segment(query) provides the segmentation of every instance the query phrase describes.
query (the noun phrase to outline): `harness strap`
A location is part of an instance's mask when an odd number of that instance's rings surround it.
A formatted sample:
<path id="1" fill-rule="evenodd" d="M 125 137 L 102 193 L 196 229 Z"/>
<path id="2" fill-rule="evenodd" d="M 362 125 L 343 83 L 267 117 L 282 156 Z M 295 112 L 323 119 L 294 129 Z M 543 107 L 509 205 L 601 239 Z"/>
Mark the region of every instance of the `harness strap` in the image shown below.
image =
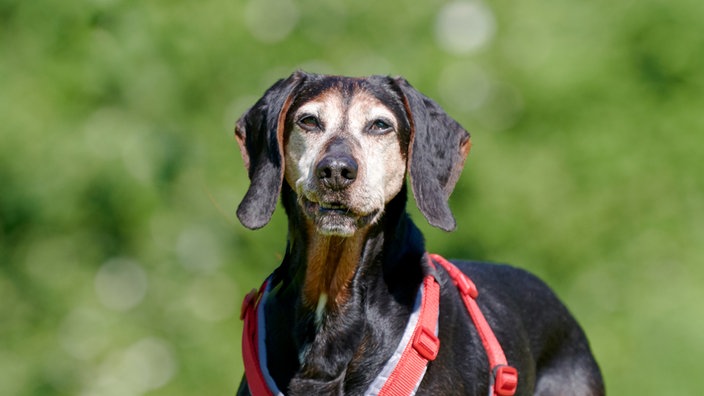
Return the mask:
<path id="1" fill-rule="evenodd" d="M 242 351 L 245 368 L 245 374 L 248 386 L 251 394 L 257 396 L 274 396 L 265 379 L 260 365 L 259 352 L 258 308 L 262 298 L 261 298 L 268 285 L 270 278 L 268 278 L 257 292 L 254 288 L 247 294 L 242 304 L 240 319 L 244 320 L 244 324 L 242 342 Z"/>
<path id="2" fill-rule="evenodd" d="M 436 254 L 430 254 L 431 258 L 446 270 L 459 290 L 462 299 L 478 332 L 483 345 L 488 357 L 490 368 L 490 385 L 489 394 L 495 396 L 510 396 L 514 395 L 517 387 L 518 379 L 518 371 L 513 367 L 508 365 L 505 355 L 501 346 L 476 301 L 478 294 L 478 290 L 472 281 L 454 265 L 442 257 Z"/>
<path id="3" fill-rule="evenodd" d="M 425 374 L 428 362 L 434 360 L 439 352 L 440 342 L 436 334 L 438 325 L 439 306 L 440 286 L 433 275 L 427 275 L 423 282 L 423 296 L 420 309 L 420 316 L 411 341 L 406 346 L 395 368 L 378 394 L 378 396 L 402 396 L 413 395 Z"/>

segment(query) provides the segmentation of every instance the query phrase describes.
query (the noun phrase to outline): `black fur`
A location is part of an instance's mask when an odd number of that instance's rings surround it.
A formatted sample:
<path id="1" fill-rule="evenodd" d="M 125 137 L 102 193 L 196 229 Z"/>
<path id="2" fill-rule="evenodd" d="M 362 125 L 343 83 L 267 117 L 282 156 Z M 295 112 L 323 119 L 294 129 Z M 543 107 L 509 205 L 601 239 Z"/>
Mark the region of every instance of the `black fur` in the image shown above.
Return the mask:
<path id="1" fill-rule="evenodd" d="M 268 223 L 275 210 L 283 179 L 283 165 L 282 140 L 280 136 L 283 132 L 283 126 L 279 120 L 281 112 L 285 112 L 292 94 L 305 78 L 302 74 L 297 73 L 285 80 L 280 80 L 267 90 L 262 98 L 238 120 L 235 130 L 236 136 L 242 148 L 241 152 L 251 181 L 250 186 L 237 211 L 237 215 L 243 225 L 251 229 L 261 228 Z"/>
<path id="2" fill-rule="evenodd" d="M 469 144 L 469 135 L 435 103 L 418 92 L 404 80 L 378 76 L 362 79 L 320 76 L 298 72 L 278 82 L 237 122 L 237 134 L 249 172 L 251 185 L 237 212 L 242 224 L 251 228 L 261 227 L 270 220 L 279 192 L 289 220 L 287 251 L 272 280 L 276 286 L 266 305 L 268 367 L 279 388 L 289 395 L 358 395 L 363 393 L 398 345 L 423 277 L 433 270 L 428 264 L 422 235 L 406 213 L 407 191 L 406 187 L 386 205 L 382 220 L 370 226 L 357 267 L 349 286 L 350 295 L 342 306 L 327 315 L 318 330 L 314 322 L 314 312 L 303 304 L 301 286 L 305 275 L 308 240 L 304 217 L 299 208 L 296 194 L 283 179 L 282 151 L 286 128 L 290 126 L 285 113 L 332 84 L 362 85 L 389 104 L 403 124 L 399 136 L 408 158 L 408 165 L 414 197 L 422 213 L 431 224 L 449 231 L 456 225 L 446 201 L 459 175 Z M 455 261 L 456 265 L 472 278 L 480 292 L 478 303 L 504 349 L 508 362 L 519 370 L 518 395 L 604 395 L 604 389 L 599 369 L 591 354 L 586 337 L 573 317 L 545 284 L 525 271 L 507 266 L 483 263 Z M 439 268 L 437 275 L 441 285 L 439 332 L 441 347 L 437 359 L 431 362 L 417 395 L 486 395 L 489 387 L 488 361 L 480 340 L 454 285 L 445 272 Z M 244 379 L 237 395 L 250 395 Z"/>
<path id="3" fill-rule="evenodd" d="M 430 224 L 446 231 L 453 231 L 456 224 L 447 202 L 462 169 L 469 147 L 469 134 L 454 120 L 443 111 L 438 104 L 415 90 L 406 80 L 399 78 L 394 81 L 405 99 L 410 119 L 413 124 L 411 140 L 410 175 L 414 197 L 419 208 Z"/>

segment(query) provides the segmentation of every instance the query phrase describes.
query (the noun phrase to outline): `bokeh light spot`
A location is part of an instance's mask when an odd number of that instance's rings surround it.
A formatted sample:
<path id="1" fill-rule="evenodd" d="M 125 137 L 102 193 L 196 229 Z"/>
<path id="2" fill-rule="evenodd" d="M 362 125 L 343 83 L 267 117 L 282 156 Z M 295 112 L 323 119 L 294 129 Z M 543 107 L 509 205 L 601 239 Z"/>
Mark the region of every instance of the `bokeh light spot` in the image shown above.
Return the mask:
<path id="1" fill-rule="evenodd" d="M 290 0 L 251 0 L 247 5 L 244 15 L 246 25 L 251 34 L 258 40 L 265 43 L 275 43 L 284 40 L 293 30 L 298 22 L 299 16 L 298 7 Z"/>
<path id="2" fill-rule="evenodd" d="M 440 46 L 448 52 L 455 54 L 466 54 L 474 52 L 484 47 L 492 38 L 496 29 L 494 16 L 490 8 L 480 1 L 456 1 L 445 5 L 438 14 L 436 22 L 436 38 Z"/>
<path id="3" fill-rule="evenodd" d="M 139 264 L 133 260 L 122 258 L 114 258 L 104 263 L 98 271 L 95 277 L 95 290 L 100 301 L 104 306 L 117 311 L 126 311 L 138 305 L 143 299 L 147 291 L 147 276 L 145 272 Z"/>
<path id="4" fill-rule="evenodd" d="M 487 74 L 481 67 L 471 62 L 457 62 L 449 65 L 443 69 L 440 75 L 438 86 L 439 91 L 444 103 L 454 111 L 466 114 L 481 107 L 489 95 L 491 88 L 491 83 Z"/>
<path id="5" fill-rule="evenodd" d="M 60 325 L 58 333 L 59 342 L 62 348 L 73 357 L 82 360 L 88 360 L 95 357 L 109 346 L 109 328 L 110 324 L 104 315 L 104 311 L 93 310 L 82 308 L 76 308 L 69 313 Z"/>
<path id="6" fill-rule="evenodd" d="M 123 358 L 124 369 L 128 377 L 133 381 L 138 389 L 146 391 L 160 388 L 167 384 L 172 378 L 176 371 L 176 361 L 169 345 L 166 341 L 156 338 L 151 337 L 142 339 L 129 347 L 125 352 Z"/>
<path id="7" fill-rule="evenodd" d="M 107 396 L 139 396 L 151 391 L 162 387 L 172 380 L 177 370 L 177 361 L 169 343 L 164 340 L 153 337 L 147 337 L 136 342 L 123 351 L 115 352 L 107 356 L 93 377 L 89 379 L 81 396 L 92 396 L 96 395 Z"/>
<path id="8" fill-rule="evenodd" d="M 179 235 L 176 246 L 176 250 L 179 260 L 184 267 L 195 272 L 206 273 L 211 273 L 217 269 L 221 263 L 221 256 L 218 244 L 212 231 L 204 227 L 198 226 L 193 226 L 183 230 Z"/>
<path id="9" fill-rule="evenodd" d="M 186 299 L 186 305 L 196 317 L 208 322 L 217 322 L 229 318 L 235 311 L 237 298 L 237 288 L 233 282 L 222 274 L 218 274 L 213 276 L 204 277 L 194 280 L 187 292 Z"/>

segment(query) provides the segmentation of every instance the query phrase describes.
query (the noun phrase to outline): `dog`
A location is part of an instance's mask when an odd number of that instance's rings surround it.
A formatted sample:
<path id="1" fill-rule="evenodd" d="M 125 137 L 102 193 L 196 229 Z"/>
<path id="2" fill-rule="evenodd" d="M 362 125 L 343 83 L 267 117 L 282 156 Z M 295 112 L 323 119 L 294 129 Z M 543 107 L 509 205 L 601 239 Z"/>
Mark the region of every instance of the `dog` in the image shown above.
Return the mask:
<path id="1" fill-rule="evenodd" d="M 406 212 L 408 184 L 422 215 L 433 226 L 449 232 L 457 226 L 447 201 L 459 177 L 471 145 L 470 135 L 435 102 L 419 92 L 404 79 L 378 76 L 359 78 L 311 74 L 299 71 L 277 82 L 236 122 L 235 133 L 251 183 L 237 210 L 238 219 L 250 230 L 267 225 L 280 199 L 288 217 L 288 235 L 284 259 L 259 292 L 250 294 L 243 306 L 243 317 L 251 319 L 244 329 L 245 375 L 236 394 L 337 395 L 388 394 L 446 395 L 605 395 L 602 377 L 583 330 L 547 285 L 528 272 L 506 265 L 454 260 L 455 274 L 438 265 L 444 259 L 427 254 L 421 233 Z M 402 349 L 422 361 L 408 385 L 400 386 L 397 374 L 389 374 L 389 364 Z M 408 331 L 410 320 L 418 317 L 419 307 L 432 292 L 420 291 L 426 285 L 437 285 L 439 306 L 423 331 Z M 484 345 L 492 338 L 507 363 L 489 367 L 495 351 Z M 508 368 L 509 379 L 502 379 L 507 390 L 497 389 L 497 370 Z M 462 282 L 476 284 L 476 291 L 461 293 Z M 397 380 L 392 389 L 381 390 L 389 380 Z M 412 334 L 413 348 L 406 346 L 406 334 Z M 474 303 L 479 319 L 467 310 Z M 485 328 L 475 322 L 484 320 Z"/>

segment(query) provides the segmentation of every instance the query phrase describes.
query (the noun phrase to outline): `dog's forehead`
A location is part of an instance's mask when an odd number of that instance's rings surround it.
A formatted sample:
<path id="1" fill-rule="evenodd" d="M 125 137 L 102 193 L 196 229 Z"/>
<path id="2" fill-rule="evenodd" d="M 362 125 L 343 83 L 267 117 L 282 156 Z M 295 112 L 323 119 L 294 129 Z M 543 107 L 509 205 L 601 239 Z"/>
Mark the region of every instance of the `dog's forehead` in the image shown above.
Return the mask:
<path id="1" fill-rule="evenodd" d="M 378 112 L 386 109 L 402 122 L 406 117 L 402 100 L 394 90 L 384 80 L 377 78 L 361 78 L 326 76 L 321 78 L 305 82 L 296 95 L 290 110 L 290 115 L 300 110 L 313 109 L 329 106 L 337 107 L 340 111 L 351 108 L 358 111 L 370 111 L 369 117 L 375 116 L 374 112 Z"/>

